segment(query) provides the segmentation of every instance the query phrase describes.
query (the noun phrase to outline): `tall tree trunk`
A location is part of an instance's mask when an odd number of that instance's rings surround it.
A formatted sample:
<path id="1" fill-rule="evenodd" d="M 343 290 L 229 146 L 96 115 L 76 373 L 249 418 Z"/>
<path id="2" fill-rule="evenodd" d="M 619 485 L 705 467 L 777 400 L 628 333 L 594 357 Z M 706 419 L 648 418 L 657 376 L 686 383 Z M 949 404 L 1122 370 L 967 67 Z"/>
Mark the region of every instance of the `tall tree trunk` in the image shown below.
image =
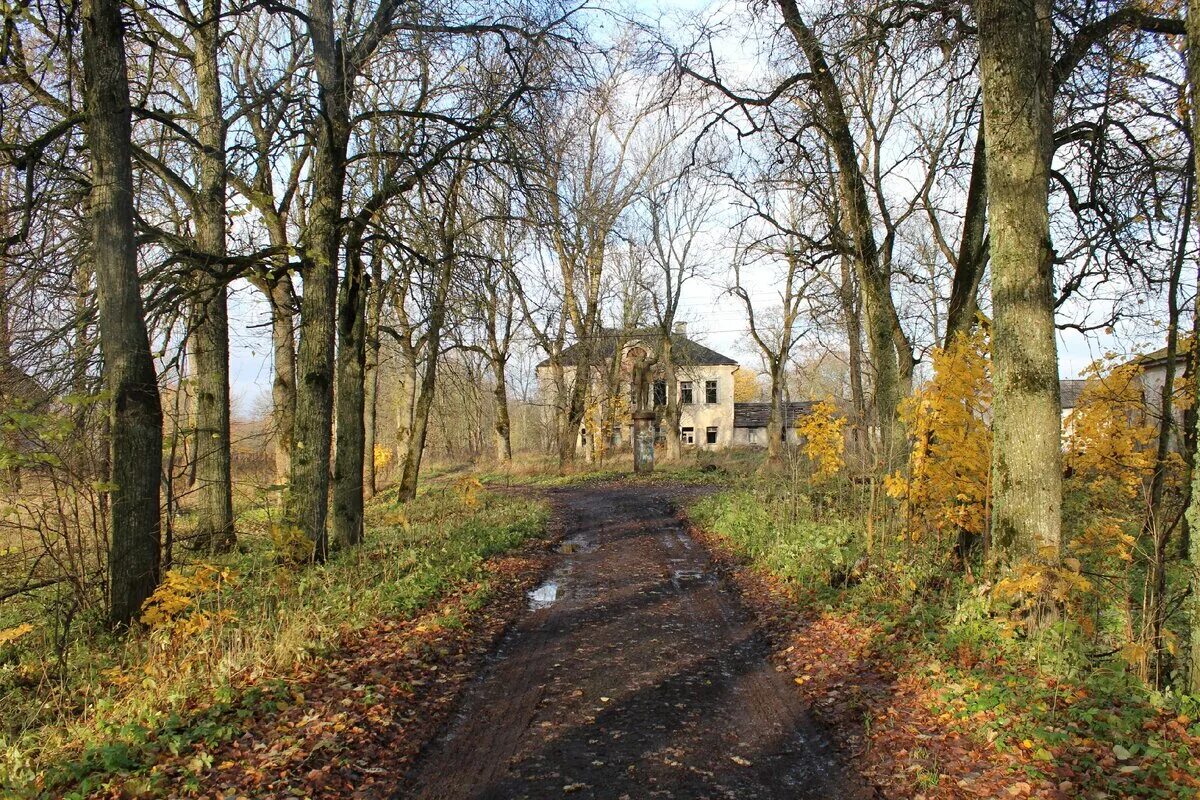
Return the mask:
<path id="1" fill-rule="evenodd" d="M 7 248 L 0 245 L 0 401 L 7 405 L 9 401 L 7 395 L 17 387 L 9 385 L 16 368 L 12 358 L 11 345 L 11 322 L 8 310 L 12 307 L 11 291 L 8 279 Z M 19 463 L 14 463 L 0 470 L 0 487 L 11 493 L 19 491 L 21 487 L 21 475 Z M 18 452 L 21 446 L 19 434 L 14 430 L 3 433 L 3 444 L 11 452 Z M 10 235 L 9 230 L 7 208 L 0 207 L 0 241 Z"/>
<path id="2" fill-rule="evenodd" d="M 346 246 L 346 267 L 338 301 L 337 404 L 336 448 L 333 481 L 333 534 L 335 546 L 342 548 L 358 545 L 363 539 L 363 501 L 365 441 L 364 405 L 366 344 L 365 339 L 367 281 L 362 260 L 361 230 L 353 229 Z"/>
<path id="3" fill-rule="evenodd" d="M 1194 694 L 1200 694 L 1200 535 L 1196 535 L 1200 528 L 1200 468 L 1193 467 L 1191 478 L 1191 492 L 1188 510 L 1190 580 L 1189 621 L 1190 635 L 1189 650 L 1190 660 L 1189 689 Z M 1200 130 L 1200 64 L 1200 0 L 1189 0 L 1186 21 L 1187 45 L 1187 69 L 1190 99 L 1192 131 Z M 1193 147 L 1193 175 L 1200 175 L 1200 148 Z M 1193 451 L 1193 464 L 1200 464 L 1200 451 Z M 1196 316 L 1200 319 L 1200 296 L 1196 297 Z M 1193 348 L 1200 348 L 1200 342 L 1193 342 Z"/>
<path id="4" fill-rule="evenodd" d="M 294 433 L 296 394 L 296 358 L 294 296 L 291 279 L 286 267 L 286 256 L 285 265 L 280 274 L 272 277 L 267 288 L 271 317 L 271 333 L 274 368 L 272 386 L 272 422 L 274 446 L 275 480 L 278 485 L 286 485 L 290 475 Z"/>
<path id="5" fill-rule="evenodd" d="M 866 432 L 867 409 L 864 390 L 863 373 L 862 328 L 861 316 L 854 289 L 852 272 L 847 259 L 843 257 L 841 261 L 841 285 L 840 298 L 848 344 L 848 360 L 849 378 L 853 416 L 850 421 L 851 429 L 851 439 L 856 455 L 860 460 L 866 457 L 868 443 Z"/>
<path id="6" fill-rule="evenodd" d="M 272 401 L 272 435 L 275 469 L 274 483 L 278 486 L 286 486 L 290 478 L 292 449 L 294 444 L 294 428 L 296 397 L 296 349 L 295 296 L 289 266 L 287 233 L 282 218 L 276 217 L 265 220 L 271 245 L 277 254 L 273 258 L 273 266 L 266 276 L 252 277 L 251 281 L 265 297 L 270 309 L 273 362 Z"/>
<path id="7" fill-rule="evenodd" d="M 1059 556 L 1061 532 L 1061 421 L 1052 288 L 1052 262 L 1048 209 L 1048 173 L 1052 146 L 1049 0 L 980 0 L 977 5 L 981 48 L 980 68 L 987 139 L 988 197 L 994 315 L 993 360 L 995 390 L 993 464 L 993 555 L 1001 561 L 1022 556 L 1055 561 Z"/>
<path id="8" fill-rule="evenodd" d="M 1168 677 L 1171 657 L 1164 636 L 1167 618 L 1167 586 L 1166 579 L 1168 539 L 1172 527 L 1163 504 L 1170 453 L 1171 435 L 1174 428 L 1174 400 L 1180 312 L 1179 296 L 1180 282 L 1190 236 L 1192 179 L 1190 175 L 1186 182 L 1185 201 L 1177 247 L 1168 283 L 1168 325 L 1163 384 L 1161 388 L 1155 462 L 1150 485 L 1149 510 L 1142 529 L 1143 546 L 1137 549 L 1142 553 L 1149 549 L 1147 568 L 1143 629 L 1147 632 L 1145 643 L 1149 652 L 1152 674 L 1145 676 L 1161 687 Z"/>
<path id="9" fill-rule="evenodd" d="M 210 552 L 227 552 L 235 542 L 232 502 L 228 317 L 226 284 L 219 263 L 226 253 L 226 174 L 225 131 L 218 60 L 221 0 L 205 0 L 202 17 L 195 29 L 194 65 L 196 78 L 199 185 L 195 203 L 196 248 L 211 259 L 210 264 L 197 270 L 196 297 L 193 303 L 190 338 L 196 371 L 195 428 L 195 463 L 198 504 L 198 524 L 195 547 Z"/>
<path id="10" fill-rule="evenodd" d="M 297 356 L 297 395 L 291 477 L 285 514 L 288 524 L 298 527 L 312 540 L 314 561 L 325 561 L 328 549 L 327 521 L 332 440 L 336 308 L 338 261 L 342 229 L 341 215 L 349 134 L 349 96 L 342 43 L 336 32 L 331 0 L 314 0 L 310 3 L 308 24 L 312 45 L 315 71 L 320 87 L 320 108 L 316 120 L 311 176 L 312 188 L 305 245 L 305 256 L 300 321 L 300 338 Z"/>
<path id="11" fill-rule="evenodd" d="M 494 383 L 493 391 L 495 406 L 495 419 L 494 430 L 496 457 L 499 463 L 508 464 L 512 461 L 511 428 L 507 391 L 506 362 L 495 353 L 491 360 Z"/>
<path id="12" fill-rule="evenodd" d="M 408 453 L 408 447 L 412 432 L 414 411 L 416 400 L 417 374 L 417 362 L 416 353 L 410 349 L 403 349 L 400 356 L 399 373 L 396 391 L 397 399 L 395 418 L 395 462 L 401 470 Z"/>
<path id="13" fill-rule="evenodd" d="M 375 452 L 377 437 L 377 421 L 380 347 L 379 328 L 382 311 L 382 248 L 373 248 L 371 267 L 371 281 L 367 288 L 367 313 L 364 404 L 364 498 L 369 499 L 377 493 L 377 479 L 375 463 Z"/>
<path id="14" fill-rule="evenodd" d="M 448 309 L 447 304 L 455 268 L 457 209 L 460 176 L 457 176 L 447 199 L 443 218 L 442 249 L 435 289 L 430 304 L 426 334 L 426 360 L 420 380 L 419 391 L 414 407 L 413 422 L 398 488 L 398 499 L 403 502 L 415 498 L 428 429 L 430 411 L 433 405 L 442 336 Z"/>
<path id="15" fill-rule="evenodd" d="M 772 359 L 770 363 L 771 389 L 770 408 L 766 430 L 767 440 L 767 464 L 778 465 L 782 458 L 784 432 L 786 424 L 786 412 L 783 405 L 784 387 L 783 364 L 782 359 Z"/>
<path id="16" fill-rule="evenodd" d="M 679 461 L 682 457 L 682 452 L 680 428 L 681 418 L 681 408 L 679 403 L 678 376 L 674 359 L 673 344 L 669 331 L 663 338 L 660 357 L 663 367 L 664 380 L 666 393 L 666 405 L 664 422 L 668 460 Z"/>
<path id="17" fill-rule="evenodd" d="M 406 456 L 403 462 L 397 496 L 400 501 L 405 502 L 415 498 L 418 484 L 421 463 L 428 431 L 430 411 L 433 403 L 438 361 L 432 350 L 421 375 L 419 392 L 414 405 L 412 432 L 409 438 Z"/>
<path id="18" fill-rule="evenodd" d="M 131 161 L 131 112 L 120 0 L 85 0 L 82 7 L 86 122 L 85 133 L 91 161 L 91 247 L 96 279 L 99 310 L 98 324 L 105 386 L 109 398 L 110 480 L 112 495 L 109 507 L 109 621 L 117 625 L 130 624 L 160 580 L 160 486 L 162 463 L 162 411 L 140 294 L 133 223 L 133 177 Z"/>
<path id="19" fill-rule="evenodd" d="M 584 418 L 592 369 L 590 351 L 590 342 L 581 341 L 578 350 L 579 356 L 574 367 L 574 373 L 566 405 L 560 406 L 559 459 L 561 468 L 575 461 L 579 431 Z M 594 438 L 598 432 L 591 430 L 586 432 L 589 438 Z M 585 447 L 586 452 L 591 453 L 590 447 Z"/>

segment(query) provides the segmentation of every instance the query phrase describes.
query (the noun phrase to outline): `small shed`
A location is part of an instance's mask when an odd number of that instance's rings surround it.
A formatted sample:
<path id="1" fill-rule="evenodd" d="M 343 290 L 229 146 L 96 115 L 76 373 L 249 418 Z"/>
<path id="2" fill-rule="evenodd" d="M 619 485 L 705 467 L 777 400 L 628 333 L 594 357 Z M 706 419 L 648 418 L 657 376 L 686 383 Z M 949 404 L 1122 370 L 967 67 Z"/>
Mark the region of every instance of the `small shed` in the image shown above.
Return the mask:
<path id="1" fill-rule="evenodd" d="M 767 447 L 767 424 L 772 404 L 764 402 L 743 402 L 734 404 L 734 432 L 733 445 Z M 795 401 L 784 403 L 784 425 L 782 433 L 785 440 L 794 444 L 800 440 L 795 429 L 796 420 L 812 412 L 816 401 Z"/>

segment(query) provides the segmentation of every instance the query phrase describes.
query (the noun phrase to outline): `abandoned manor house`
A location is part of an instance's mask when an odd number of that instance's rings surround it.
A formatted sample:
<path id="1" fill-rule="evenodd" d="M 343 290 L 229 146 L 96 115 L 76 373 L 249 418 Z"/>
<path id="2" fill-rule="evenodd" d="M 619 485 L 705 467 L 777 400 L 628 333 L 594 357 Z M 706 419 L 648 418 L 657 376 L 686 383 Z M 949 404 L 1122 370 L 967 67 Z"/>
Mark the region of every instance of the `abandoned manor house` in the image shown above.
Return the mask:
<path id="1" fill-rule="evenodd" d="M 683 448 L 720 449 L 731 447 L 766 447 L 770 402 L 736 402 L 735 397 L 736 374 L 745 369 L 735 360 L 688 338 L 686 323 L 676 323 L 671 338 L 671 357 L 674 361 L 680 408 L 680 435 Z M 637 362 L 655 352 L 659 332 L 654 329 L 640 329 L 629 332 L 603 328 L 593 343 L 592 372 L 588 393 L 587 410 L 576 447 L 585 451 L 594 444 L 591 438 L 599 433 L 607 448 L 628 447 L 632 441 L 631 400 Z M 537 366 L 537 376 L 544 403 L 554 408 L 560 402 L 560 394 L 573 385 L 581 347 L 578 343 L 563 350 L 560 357 L 563 373 L 561 385 L 556 384 L 550 360 L 544 360 Z M 663 441 L 667 419 L 667 386 L 663 364 L 649 362 L 656 440 Z M 795 420 L 811 410 L 812 401 L 786 402 L 783 435 L 796 442 Z"/>

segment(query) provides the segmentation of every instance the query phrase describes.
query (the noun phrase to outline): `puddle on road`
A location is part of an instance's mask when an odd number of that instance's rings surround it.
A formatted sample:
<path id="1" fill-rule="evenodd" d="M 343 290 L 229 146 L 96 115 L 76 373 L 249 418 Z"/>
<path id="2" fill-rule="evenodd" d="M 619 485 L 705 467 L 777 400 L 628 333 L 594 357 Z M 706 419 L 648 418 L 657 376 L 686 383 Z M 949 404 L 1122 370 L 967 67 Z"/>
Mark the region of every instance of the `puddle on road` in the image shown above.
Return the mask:
<path id="1" fill-rule="evenodd" d="M 548 581 L 528 593 L 529 608 L 534 611 L 547 608 L 557 601 L 558 597 L 558 583 L 555 581 Z"/>
<path id="2" fill-rule="evenodd" d="M 672 571 L 672 582 L 677 588 L 686 583 L 691 583 L 705 581 L 707 577 L 706 573 L 702 570 L 696 569 L 676 569 Z"/>

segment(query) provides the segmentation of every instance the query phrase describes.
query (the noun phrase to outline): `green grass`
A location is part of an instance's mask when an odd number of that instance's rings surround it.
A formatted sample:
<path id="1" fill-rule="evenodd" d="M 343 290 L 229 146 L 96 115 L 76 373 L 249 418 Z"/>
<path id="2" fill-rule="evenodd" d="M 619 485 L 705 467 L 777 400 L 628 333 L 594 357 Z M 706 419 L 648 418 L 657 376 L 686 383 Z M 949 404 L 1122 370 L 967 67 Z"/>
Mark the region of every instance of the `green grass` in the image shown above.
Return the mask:
<path id="1" fill-rule="evenodd" d="M 38 796 L 34 781 L 74 787 L 75 792 L 94 790 L 114 771 L 135 772 L 163 752 L 178 751 L 194 740 L 228 738 L 238 730 L 238 717 L 287 698 L 281 679 L 299 662 L 320 658 L 348 634 L 383 617 L 411 617 L 455 587 L 486 579 L 485 560 L 545 533 L 546 510 L 541 504 L 468 490 L 428 492 L 403 507 L 383 498 L 369 508 L 367 541 L 359 548 L 335 555 L 324 566 L 282 567 L 268 535 L 242 535 L 238 551 L 210 562 L 237 575 L 230 585 L 195 600 L 199 609 L 233 611 L 233 617 L 186 636 L 164 630 L 139 629 L 122 638 L 106 632 L 95 618 L 78 623 L 61 659 L 53 657 L 52 596 L 39 597 L 22 606 L 27 614 L 41 603 L 45 616 L 32 619 L 36 631 L 0 651 L 0 705 L 4 710 L 0 741 L 0 796 Z M 485 581 L 468 602 L 482 604 L 488 596 Z"/>
<path id="2" fill-rule="evenodd" d="M 627 452 L 619 453 L 600 463 L 588 463 L 581 460 L 564 471 L 560 471 L 555 461 L 544 458 L 517 460 L 506 468 L 488 467 L 475 472 L 476 477 L 486 485 L 523 486 L 552 488 L 582 484 L 624 480 L 648 483 L 670 483 L 727 485 L 742 476 L 752 473 L 761 464 L 762 454 L 755 451 L 727 451 L 721 452 L 691 451 L 678 461 L 668 461 L 660 457 L 652 474 L 638 475 L 633 472 L 631 457 Z"/>

